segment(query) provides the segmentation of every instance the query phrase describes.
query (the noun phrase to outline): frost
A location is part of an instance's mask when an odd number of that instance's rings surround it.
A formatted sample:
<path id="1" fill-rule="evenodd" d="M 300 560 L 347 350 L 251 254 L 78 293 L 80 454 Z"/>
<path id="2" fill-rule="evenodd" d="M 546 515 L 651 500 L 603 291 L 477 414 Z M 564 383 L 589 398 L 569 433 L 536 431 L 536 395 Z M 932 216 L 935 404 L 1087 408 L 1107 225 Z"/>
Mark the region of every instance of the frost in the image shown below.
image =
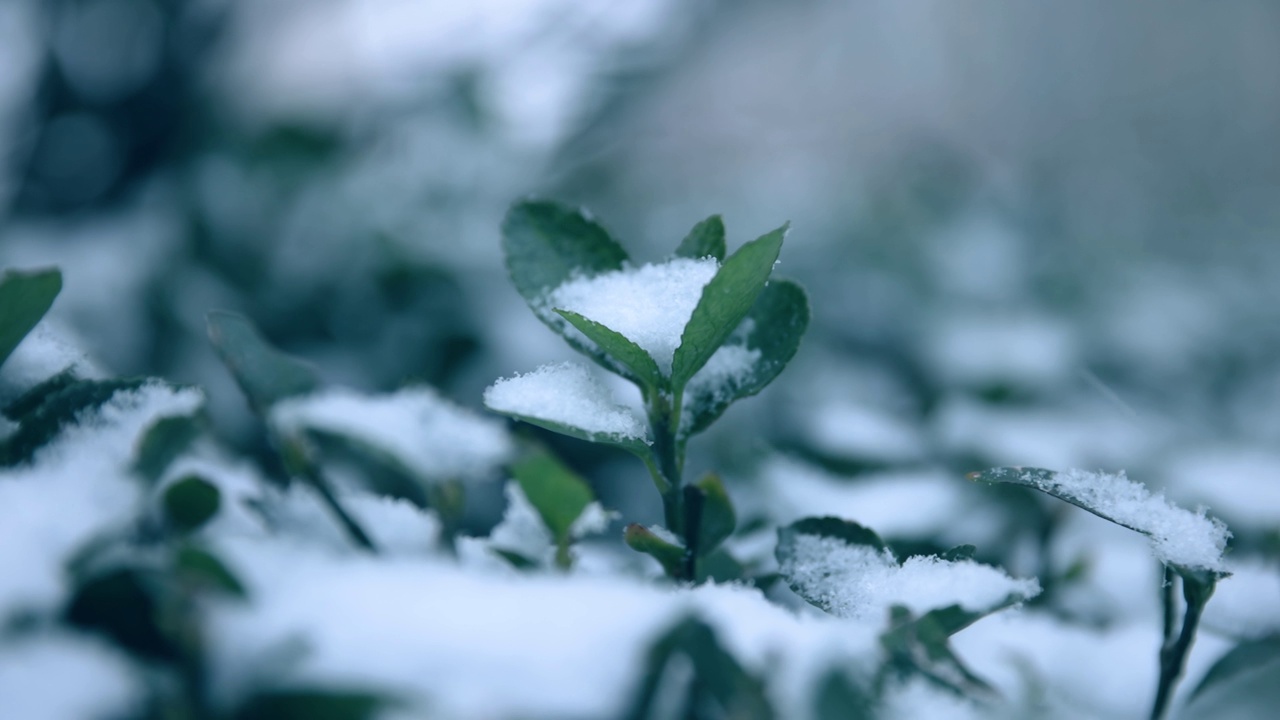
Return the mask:
<path id="1" fill-rule="evenodd" d="M 583 365 L 571 362 L 544 365 L 531 373 L 498 380 L 484 392 L 484 404 L 494 411 L 551 422 L 587 431 L 633 439 L 645 439 L 648 433 L 644 423 L 631 409 L 616 404 L 609 392 Z"/>
<path id="2" fill-rule="evenodd" d="M 271 423 L 281 431 L 290 435 L 305 430 L 319 430 L 348 437 L 384 452 L 424 479 L 437 481 L 483 477 L 511 454 L 512 444 L 501 423 L 480 416 L 446 400 L 430 388 L 416 387 L 381 396 L 367 396 L 349 390 L 336 388 L 281 402 L 272 409 Z"/>
<path id="3" fill-rule="evenodd" d="M 564 309 L 580 314 L 621 334 L 649 353 L 664 373 L 670 375 L 674 351 L 680 345 L 683 331 L 700 299 L 703 289 L 715 275 L 720 264 L 713 258 L 694 259 L 678 258 L 665 262 L 569 280 L 547 294 L 545 304 L 548 309 Z"/>
<path id="4" fill-rule="evenodd" d="M 1011 595 L 1023 599 L 1035 596 L 1040 590 L 1037 580 L 1012 578 L 999 569 L 968 560 L 948 561 L 933 557 L 919 556 L 908 558 L 900 567 L 890 552 L 865 545 L 851 544 L 838 538 L 799 533 L 794 539 L 792 550 L 779 570 L 805 596 L 838 617 L 869 620 L 880 618 L 892 605 L 903 605 L 918 614 L 956 604 L 969 611 L 982 612 L 998 607 Z"/>
<path id="5" fill-rule="evenodd" d="M 1155 556 L 1164 563 L 1187 568 L 1221 572 L 1225 569 L 1222 555 L 1231 534 L 1221 521 L 1206 516 L 1204 508 L 1192 512 L 1174 505 L 1161 494 L 1152 495 L 1142 484 L 1128 480 L 1123 472 L 1112 474 L 1079 470 L 1069 470 L 1046 477 L 1024 473 L 1022 481 L 1050 494 L 1066 498 L 1119 524 L 1147 535 Z"/>

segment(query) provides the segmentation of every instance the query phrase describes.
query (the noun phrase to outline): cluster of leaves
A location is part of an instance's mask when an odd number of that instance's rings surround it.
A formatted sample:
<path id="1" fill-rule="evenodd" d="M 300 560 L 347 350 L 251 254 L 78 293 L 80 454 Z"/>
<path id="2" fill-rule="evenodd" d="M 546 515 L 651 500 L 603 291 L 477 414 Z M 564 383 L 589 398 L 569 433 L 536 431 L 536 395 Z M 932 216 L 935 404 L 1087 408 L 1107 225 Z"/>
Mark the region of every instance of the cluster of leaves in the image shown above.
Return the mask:
<path id="1" fill-rule="evenodd" d="M 698 223 L 676 248 L 673 258 L 713 258 L 719 263 L 684 328 L 668 374 L 645 349 L 619 332 L 578 313 L 545 305 L 547 294 L 567 281 L 623 270 L 629 257 L 603 226 L 579 210 L 549 201 L 517 202 L 503 222 L 503 246 L 512 282 L 537 316 L 576 349 L 607 370 L 629 380 L 640 389 L 653 442 L 607 434 L 527 415 L 513 417 L 580 439 L 619 446 L 639 456 L 647 465 L 664 502 L 667 529 L 680 540 L 675 544 L 636 524 L 628 528 L 626 539 L 632 547 L 657 559 L 672 577 L 691 580 L 701 577 L 719 545 L 732 533 L 737 519 L 722 482 L 714 473 L 691 485 L 682 480 L 688 438 L 708 428 L 734 401 L 757 394 L 780 374 L 797 350 L 809 320 L 808 301 L 802 289 L 792 281 L 770 278 L 787 230 L 785 225 L 752 241 L 727 256 L 724 224 L 718 215 Z M 697 386 L 690 393 L 690 382 L 721 347 L 734 342 L 760 354 L 745 376 L 727 381 L 728 387 Z"/>

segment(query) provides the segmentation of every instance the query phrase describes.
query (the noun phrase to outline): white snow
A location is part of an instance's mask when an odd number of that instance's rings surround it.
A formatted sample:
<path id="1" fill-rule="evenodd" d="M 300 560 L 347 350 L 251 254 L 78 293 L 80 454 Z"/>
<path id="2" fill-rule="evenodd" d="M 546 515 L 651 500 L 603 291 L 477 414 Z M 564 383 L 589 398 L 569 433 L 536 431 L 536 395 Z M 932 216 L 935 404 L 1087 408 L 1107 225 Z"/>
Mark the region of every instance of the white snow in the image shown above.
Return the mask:
<path id="1" fill-rule="evenodd" d="M 630 409 L 617 404 L 608 391 L 584 365 L 572 361 L 543 365 L 531 373 L 498 380 L 484 392 L 484 404 L 494 411 L 546 421 L 580 429 L 586 432 L 617 436 L 626 439 L 647 439 L 647 429 L 643 420 Z"/>
<path id="2" fill-rule="evenodd" d="M 918 614 L 955 604 L 971 611 L 986 611 L 998 606 L 1012 594 L 1024 600 L 1037 595 L 1040 589 L 1036 579 L 1014 579 L 997 568 L 967 560 L 947 561 L 934 557 L 915 556 L 898 565 L 891 553 L 863 545 L 853 545 L 837 538 L 800 533 L 795 537 L 791 555 L 781 564 L 780 571 L 792 585 L 800 586 L 803 595 L 817 599 L 838 617 L 872 620 L 882 618 L 892 605 L 903 605 Z"/>
<path id="3" fill-rule="evenodd" d="M 310 429 L 343 435 L 385 452 L 424 480 L 437 481 L 484 478 L 513 451 L 512 443 L 500 422 L 479 415 L 442 398 L 435 390 L 425 387 L 412 387 L 382 396 L 367 396 L 345 389 L 335 388 L 281 402 L 271 409 L 271 422 L 280 431 L 291 435 Z"/>
<path id="4" fill-rule="evenodd" d="M 32 464 L 0 470 L 0 568 L 0 618 L 18 606 L 57 603 L 67 584 L 62 562 L 72 553 L 101 532 L 122 526 L 133 518 L 142 497 L 142 481 L 131 474 L 134 448 L 146 429 L 163 417 L 195 413 L 204 399 L 198 390 L 149 383 L 135 390 L 119 392 L 99 409 L 82 413 L 77 425 L 65 429 L 60 437 L 38 451 Z"/>
<path id="5" fill-rule="evenodd" d="M 1146 534 L 1156 557 L 1164 563 L 1194 569 L 1226 571 L 1222 556 L 1230 533 L 1221 521 L 1207 516 L 1203 508 L 1193 512 L 1174 505 L 1161 494 L 1153 494 L 1142 484 L 1128 480 L 1123 471 L 1113 474 L 1073 469 L 1056 473 L 1045 481 L 1028 474 L 1022 478 L 1043 491 L 1076 499 L 1084 506 L 1116 522 Z"/>
<path id="6" fill-rule="evenodd" d="M 846 402 L 835 401 L 815 405 L 804 417 L 804 436 L 817 449 L 835 458 L 858 460 L 865 459 L 884 462 L 899 463 L 917 461 L 925 455 L 925 446 L 918 425 L 882 409 Z"/>
<path id="7" fill-rule="evenodd" d="M 1204 503 L 1233 524 L 1263 531 L 1280 526 L 1280 453 L 1266 446 L 1247 444 L 1226 444 L 1191 448 L 1169 453 L 1161 464 L 1164 476 L 1168 479 L 1167 491 L 1180 500 Z"/>
<path id="8" fill-rule="evenodd" d="M 981 314 L 968 311 L 941 316 L 930 329 L 920 333 L 924 346 L 924 359 L 942 380 L 965 386 L 1008 383 L 1029 387 L 1043 387 L 1063 383 L 1079 365 L 1080 342 L 1074 328 L 1066 322 L 1049 316 L 1030 314 Z"/>
<path id="9" fill-rule="evenodd" d="M 0 643 L 0 692 L 5 717 L 32 720 L 74 720 L 78 718 L 133 717 L 142 712 L 143 690 L 140 675 L 120 652 L 98 641 L 67 634 L 46 634 Z"/>
<path id="10" fill-rule="evenodd" d="M 682 334 L 701 296 L 703 289 L 716 273 L 720 264 L 713 258 L 693 259 L 677 258 L 665 262 L 571 279 L 548 293 L 543 302 L 547 309 L 562 309 L 576 312 L 621 334 L 649 353 L 664 373 L 670 374 L 674 352 L 680 344 Z"/>
<path id="11" fill-rule="evenodd" d="M 216 692 L 236 695 L 254 681 L 255 659 L 289 638 L 304 639 L 309 650 L 282 680 L 377 687 L 428 705 L 436 717 L 617 717 L 634 693 L 645 651 L 658 636 L 688 613 L 696 613 L 714 626 L 723 645 L 753 672 L 762 673 L 778 696 L 797 699 L 807 676 L 830 663 L 860 667 L 879 658 L 875 628 L 795 613 L 770 603 L 759 591 L 735 586 L 704 586 L 692 590 L 665 588 L 635 579 L 571 575 L 493 574 L 424 560 L 318 553 L 275 541 L 233 541 L 221 548 L 246 581 L 255 603 L 216 606 L 210 628 Z"/>
<path id="12" fill-rule="evenodd" d="M 91 379 L 104 377 L 104 373 L 75 342 L 68 338 L 70 333 L 56 326 L 46 319 L 41 321 L 18 345 L 0 370 L 0 380 L 17 388 L 24 390 L 67 370 L 73 371 L 78 378 Z"/>
<path id="13" fill-rule="evenodd" d="M 1211 600 L 1206 607 L 1202 623 L 1204 628 L 1238 639 L 1254 639 L 1280 632 L 1280 564 L 1253 559 L 1230 562 L 1228 568 L 1232 574 L 1218 582 Z"/>

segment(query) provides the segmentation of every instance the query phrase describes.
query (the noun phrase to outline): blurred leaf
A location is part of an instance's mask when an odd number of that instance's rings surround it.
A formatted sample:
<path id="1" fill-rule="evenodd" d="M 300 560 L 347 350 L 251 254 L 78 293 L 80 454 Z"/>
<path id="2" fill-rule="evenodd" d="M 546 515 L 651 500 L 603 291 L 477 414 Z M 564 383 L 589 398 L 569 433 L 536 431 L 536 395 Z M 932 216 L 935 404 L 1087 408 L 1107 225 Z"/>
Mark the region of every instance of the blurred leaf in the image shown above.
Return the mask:
<path id="1" fill-rule="evenodd" d="M 696 580 L 700 583 L 709 580 L 719 583 L 735 582 L 743 579 L 746 575 L 746 568 L 732 555 L 724 549 L 720 548 L 701 558 L 698 563 Z"/>
<path id="2" fill-rule="evenodd" d="M 637 382 L 646 397 L 666 385 L 665 379 L 651 355 L 623 335 L 601 324 L 572 311 L 555 308 L 556 312 L 598 346 L 605 353 L 626 369 Z M 606 365 L 608 369 L 617 371 L 617 365 Z"/>
<path id="3" fill-rule="evenodd" d="M 212 589 L 231 597 L 244 599 L 248 596 L 246 589 L 234 573 L 225 565 L 221 559 L 208 550 L 192 546 L 183 546 L 177 552 L 174 564 L 177 575 L 186 585 Z"/>
<path id="4" fill-rule="evenodd" d="M 722 218 L 718 215 L 712 215 L 694 226 L 687 236 L 683 239 L 675 252 L 676 257 L 695 259 L 712 257 L 719 261 L 724 259 L 726 252 L 726 233 Z"/>
<path id="5" fill-rule="evenodd" d="M 78 378 L 72 370 L 66 370 L 40 383 L 28 390 L 8 404 L 3 410 L 3 415 L 8 419 L 14 422 L 21 422 L 25 416 L 36 410 L 53 394 L 78 382 Z"/>
<path id="6" fill-rule="evenodd" d="M 528 455 L 513 464 L 510 469 L 521 489 L 550 531 L 557 545 L 566 545 L 572 540 L 571 529 L 574 523 L 594 498 L 591 488 L 584 480 L 548 452 L 540 450 Z"/>
<path id="7" fill-rule="evenodd" d="M 814 695 L 814 720 L 874 720 L 879 716 L 874 697 L 871 693 L 855 684 L 845 673 L 837 669 L 832 669 L 817 685 L 817 689 Z"/>
<path id="8" fill-rule="evenodd" d="M 62 286 L 62 276 L 57 268 L 27 271 L 7 270 L 0 274 L 0 367 L 4 363 L 29 332 L 35 327 L 51 307 Z"/>
<path id="9" fill-rule="evenodd" d="M 103 634 L 131 653 L 154 660 L 173 660 L 180 655 L 179 649 L 161 626 L 159 615 L 158 583 L 147 579 L 142 570 L 131 568 L 118 568 L 85 579 L 74 591 L 64 612 L 65 621 L 82 629 Z"/>
<path id="10" fill-rule="evenodd" d="M 784 226 L 744 245 L 726 259 L 716 274 L 703 290 L 699 301 L 682 333 L 680 346 L 675 350 L 672 363 L 671 386 L 679 393 L 696 372 L 701 369 L 715 352 L 729 337 L 748 314 L 767 282 L 780 251 L 787 230 Z"/>
<path id="11" fill-rule="evenodd" d="M 505 560 L 513 567 L 518 570 L 531 570 L 538 568 L 538 563 L 517 552 L 511 550 L 491 547 L 491 551 Z"/>
<path id="12" fill-rule="evenodd" d="M 167 522 L 171 528 L 180 533 L 189 533 L 199 528 L 216 515 L 221 505 L 221 494 L 217 486 L 202 478 L 194 475 L 189 475 L 171 484 L 164 492 L 162 502 Z"/>
<path id="13" fill-rule="evenodd" d="M 1220 687 L 1228 687 L 1243 675 L 1259 672 L 1264 668 L 1270 668 L 1271 678 L 1280 679 L 1280 635 L 1272 635 L 1241 642 L 1217 660 L 1209 669 L 1189 696 L 1189 701 L 1193 701 L 1204 693 Z"/>
<path id="14" fill-rule="evenodd" d="M 625 251 L 611 238 L 606 230 L 583 212 L 551 201 L 529 200 L 516 203 L 508 212 L 502 224 L 502 242 L 509 274 L 518 292 L 532 305 L 539 303 L 547 291 L 555 288 L 576 274 L 588 276 L 621 269 L 627 258 Z"/>
<path id="15" fill-rule="evenodd" d="M 963 544 L 952 548 L 938 556 L 943 560 L 951 562 L 962 560 L 972 560 L 976 551 L 976 546 L 969 544 Z"/>
<path id="16" fill-rule="evenodd" d="M 187 450 L 203 431 L 199 422 L 194 416 L 171 416 L 162 418 L 153 424 L 146 432 L 140 441 L 135 456 L 134 471 L 151 483 L 158 481 L 174 460 Z"/>
<path id="17" fill-rule="evenodd" d="M 712 387 L 697 383 L 691 385 L 685 400 L 690 420 L 681 430 L 682 436 L 686 438 L 706 429 L 736 400 L 755 395 L 771 383 L 783 370 L 797 351 L 809 321 L 808 297 L 800 286 L 788 280 L 772 280 L 761 292 L 746 318 L 751 326 L 743 345 L 750 350 L 758 350 L 761 355 L 746 378 L 732 380 L 727 387 Z"/>
<path id="18" fill-rule="evenodd" d="M 675 692 L 684 691 L 684 702 L 675 716 L 685 718 L 715 717 L 742 720 L 769 720 L 776 717 L 761 679 L 749 674 L 720 643 L 713 629 L 696 617 L 687 617 L 655 641 L 647 652 L 640 688 L 625 717 L 629 720 L 649 720 L 654 717 L 655 707 Z M 670 687 L 672 681 L 681 682 L 680 674 L 668 671 L 671 663 L 682 656 L 692 665 L 693 675 L 686 688 Z"/>
<path id="19" fill-rule="evenodd" d="M 657 560 L 669 577 L 679 577 L 684 561 L 685 552 L 684 548 L 664 540 L 652 531 L 639 524 L 633 523 L 624 528 L 624 541 L 632 549 L 650 556 Z"/>
<path id="20" fill-rule="evenodd" d="M 987 682 L 972 672 L 954 652 L 949 643 L 949 637 L 978 619 L 1016 602 L 1016 598 L 986 612 L 974 613 L 955 605 L 931 611 L 917 618 L 906 607 L 896 606 L 891 609 L 889 627 L 881 636 L 881 644 L 887 655 L 885 669 L 894 671 L 901 676 L 918 675 L 931 682 L 964 697 L 990 695 L 996 692 Z"/>
<path id="21" fill-rule="evenodd" d="M 373 720 L 380 716 L 381 712 L 396 703 L 387 696 L 373 692 L 326 689 L 265 690 L 257 693 L 237 709 L 231 717 L 235 720 Z"/>
<path id="22" fill-rule="evenodd" d="M 699 536 L 698 551 L 701 556 L 709 555 L 734 533 L 736 526 L 736 514 L 723 483 L 717 474 L 710 473 L 689 487 L 702 496 L 702 509 L 699 527 Z"/>
<path id="23" fill-rule="evenodd" d="M 285 354 L 268 344 L 248 319 L 232 313 L 212 310 L 207 316 L 209 338 L 219 356 L 229 370 L 256 413 L 263 416 L 269 407 L 280 400 L 313 392 L 320 384 L 314 369 L 301 361 Z"/>
<path id="24" fill-rule="evenodd" d="M 18 401 L 26 412 L 21 414 L 18 428 L 0 443 L 0 465 L 14 465 L 29 461 L 39 449 L 57 437 L 64 427 L 73 423 L 82 412 L 99 407 L 109 401 L 117 392 L 135 390 L 154 380 L 140 378 L 125 380 L 76 380 L 68 383 L 64 380 L 57 380 L 55 385 L 40 393 L 39 401 L 33 409 L 29 406 L 34 403 L 25 396 Z"/>

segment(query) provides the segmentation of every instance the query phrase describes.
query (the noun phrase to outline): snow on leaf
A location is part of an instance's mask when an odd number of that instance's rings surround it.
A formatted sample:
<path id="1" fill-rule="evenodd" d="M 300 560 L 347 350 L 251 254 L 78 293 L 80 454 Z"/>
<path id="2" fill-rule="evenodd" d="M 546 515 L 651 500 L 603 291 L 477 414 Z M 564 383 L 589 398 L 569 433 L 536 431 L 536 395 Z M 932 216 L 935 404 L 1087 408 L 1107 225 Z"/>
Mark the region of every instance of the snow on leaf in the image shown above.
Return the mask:
<path id="1" fill-rule="evenodd" d="M 1077 470 L 1058 472 L 1043 469 L 1010 467 L 993 469 L 970 474 L 971 479 L 992 483 L 1009 483 L 1030 487 L 1068 502 L 1110 521 L 1147 536 L 1154 554 L 1162 562 L 1180 569 L 1209 572 L 1220 575 L 1227 573 L 1222 555 L 1231 533 L 1221 521 L 1207 516 L 1203 508 L 1193 512 L 1174 505 L 1161 494 L 1153 494 L 1143 485 L 1127 479 L 1123 471 L 1115 474 Z"/>
<path id="2" fill-rule="evenodd" d="M 292 435 L 304 430 L 316 430 L 348 437 L 387 454 L 416 475 L 428 481 L 483 478 L 512 453 L 512 444 L 501 424 L 450 402 L 429 387 L 412 387 L 386 395 L 369 396 L 345 389 L 335 388 L 281 401 L 269 411 L 272 425 L 283 434 Z"/>
<path id="3" fill-rule="evenodd" d="M 594 441 L 631 444 L 647 442 L 647 429 L 642 419 L 626 407 L 617 404 L 607 389 L 582 364 L 565 362 L 545 365 L 530 373 L 498 380 L 484 392 L 484 403 L 489 409 L 546 426 L 556 431 Z"/>

